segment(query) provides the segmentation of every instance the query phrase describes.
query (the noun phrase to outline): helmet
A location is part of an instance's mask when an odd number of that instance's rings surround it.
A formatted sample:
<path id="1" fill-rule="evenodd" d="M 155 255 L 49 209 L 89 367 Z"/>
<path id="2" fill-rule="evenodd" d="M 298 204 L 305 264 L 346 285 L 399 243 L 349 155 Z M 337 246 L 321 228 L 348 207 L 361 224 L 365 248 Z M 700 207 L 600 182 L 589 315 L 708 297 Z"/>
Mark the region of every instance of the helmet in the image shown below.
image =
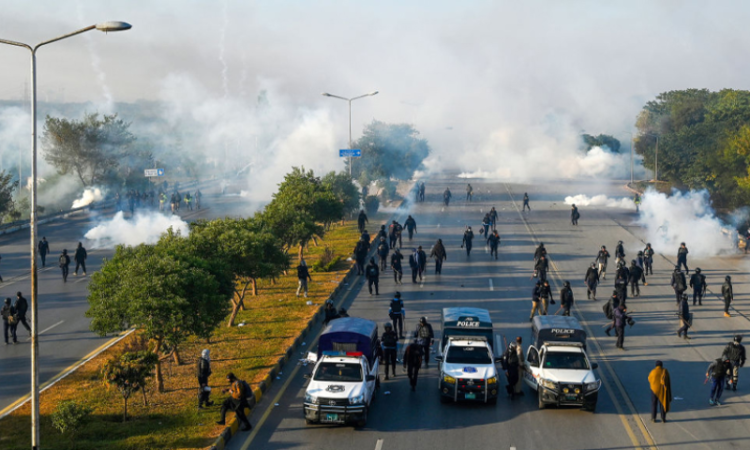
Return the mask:
<path id="1" fill-rule="evenodd" d="M 740 335 L 735 335 L 734 340 L 734 342 L 741 343 L 742 339 L 742 336 Z"/>
<path id="2" fill-rule="evenodd" d="M 684 246 L 686 245 L 685 242 L 680 242 L 682 243 L 679 245 Z"/>
<path id="3" fill-rule="evenodd" d="M 419 322 L 421 323 L 419 324 L 425 324 L 427 322 L 427 318 L 425 317 L 421 317 Z"/>
<path id="4" fill-rule="evenodd" d="M 383 241 L 385 241 L 385 237 L 383 237 L 381 236 L 380 240 Z"/>
<path id="5" fill-rule="evenodd" d="M 730 279 L 731 281 L 731 276 L 727 275 L 725 278 L 725 280 L 729 281 Z"/>
<path id="6" fill-rule="evenodd" d="M 565 281 L 564 284 L 565 287 L 570 287 L 570 283 L 569 281 Z"/>
<path id="7" fill-rule="evenodd" d="M 328 305 L 332 305 L 333 303 L 332 299 L 327 299 L 325 303 Z"/>
<path id="8" fill-rule="evenodd" d="M 636 265 L 636 260 L 634 259 L 635 260 L 631 260 L 631 265 Z"/>
<path id="9" fill-rule="evenodd" d="M 620 240 L 619 239 L 618 244 L 623 244 L 623 242 L 624 241 Z"/>
<path id="10" fill-rule="evenodd" d="M 695 271 L 695 273 L 701 273 L 701 269 L 700 268 L 696 268 Z"/>
<path id="11" fill-rule="evenodd" d="M 651 247 L 651 243 L 647 243 L 646 245 L 647 247 Z"/>
<path id="12" fill-rule="evenodd" d="M 606 249 L 606 246 L 604 245 L 601 246 L 602 249 Z"/>
<path id="13" fill-rule="evenodd" d="M 640 251 L 636 254 L 639 256 L 643 256 L 643 251 Z"/>
<path id="14" fill-rule="evenodd" d="M 384 322 L 384 328 L 385 330 L 389 330 L 393 328 L 391 323 L 390 322 L 386 322 L 385 324 Z"/>
<path id="15" fill-rule="evenodd" d="M 401 298 L 401 293 L 398 291 L 396 291 L 396 293 L 394 295 L 395 298 Z"/>

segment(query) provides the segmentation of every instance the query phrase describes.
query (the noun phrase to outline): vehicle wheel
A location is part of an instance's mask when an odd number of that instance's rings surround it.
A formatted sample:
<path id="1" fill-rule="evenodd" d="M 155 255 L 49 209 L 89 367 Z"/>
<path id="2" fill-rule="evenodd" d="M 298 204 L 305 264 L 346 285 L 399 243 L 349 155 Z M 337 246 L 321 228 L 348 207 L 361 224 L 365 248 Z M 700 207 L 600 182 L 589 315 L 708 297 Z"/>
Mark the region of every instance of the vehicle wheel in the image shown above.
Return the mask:
<path id="1" fill-rule="evenodd" d="M 588 404 L 584 404 L 584 409 L 587 411 L 591 412 L 595 412 L 597 404 L 598 403 L 586 403 Z"/>
<path id="2" fill-rule="evenodd" d="M 541 389 L 539 389 L 537 390 L 538 396 L 538 409 L 543 410 L 541 409 L 545 409 L 547 405 L 543 402 L 543 395 Z"/>
<path id="3" fill-rule="evenodd" d="M 357 427 L 359 428 L 363 428 L 366 426 L 368 415 L 368 407 L 367 407 L 364 409 L 363 416 L 357 423 Z"/>
<path id="4" fill-rule="evenodd" d="M 440 402 L 444 404 L 452 402 L 450 401 L 452 400 L 448 397 L 441 395 L 440 396 Z"/>

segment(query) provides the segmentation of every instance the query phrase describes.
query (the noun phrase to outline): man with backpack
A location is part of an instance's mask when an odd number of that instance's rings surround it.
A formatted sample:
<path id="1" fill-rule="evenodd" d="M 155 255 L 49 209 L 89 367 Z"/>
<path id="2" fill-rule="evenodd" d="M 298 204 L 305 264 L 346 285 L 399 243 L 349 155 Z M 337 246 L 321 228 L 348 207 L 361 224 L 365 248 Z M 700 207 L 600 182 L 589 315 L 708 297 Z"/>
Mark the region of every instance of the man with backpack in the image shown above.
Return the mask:
<path id="1" fill-rule="evenodd" d="M 59 266 L 61 269 L 64 282 L 67 282 L 67 279 L 69 271 L 69 267 L 71 260 L 67 253 L 67 249 L 63 249 L 62 253 L 59 258 Z"/>
<path id="2" fill-rule="evenodd" d="M 429 367 L 430 350 L 434 340 L 434 332 L 431 324 L 427 322 L 427 317 L 421 317 L 415 333 L 418 340 L 418 344 L 422 346 L 423 351 L 425 358 L 425 368 Z"/>
<path id="3" fill-rule="evenodd" d="M 390 250 L 388 243 L 386 243 L 385 239 L 381 237 L 380 242 L 377 248 L 377 253 L 379 260 L 379 267 L 381 272 L 385 271 L 388 258 Z"/>
<path id="4" fill-rule="evenodd" d="M 222 390 L 222 394 L 229 392 L 231 395 L 223 403 L 221 409 L 221 419 L 215 423 L 219 425 L 226 425 L 225 418 L 228 411 L 234 411 L 237 419 L 244 425 L 241 429 L 243 431 L 249 431 L 252 427 L 245 413 L 244 409 L 248 406 L 247 397 L 249 395 L 247 383 L 236 378 L 234 374 L 230 372 L 227 376 L 227 379 L 230 384 L 230 388 Z"/>
<path id="5" fill-rule="evenodd" d="M 398 336 L 390 323 L 386 322 L 384 325 L 384 331 L 381 337 L 381 341 L 383 349 L 383 355 L 385 370 L 385 379 L 389 380 L 389 367 L 391 367 L 393 376 L 395 377 L 396 373 L 397 354 L 398 340 Z"/>
<path id="6" fill-rule="evenodd" d="M 9 297 L 5 299 L 4 304 L 0 310 L 0 317 L 2 318 L 4 339 L 5 345 L 9 345 L 9 333 L 14 345 L 17 343 L 16 328 L 17 324 L 15 316 L 15 310 L 11 304 L 11 300 Z"/>
<path id="7" fill-rule="evenodd" d="M 404 338 L 403 331 L 403 323 L 405 316 L 405 309 L 404 304 L 401 298 L 401 293 L 397 291 L 391 301 L 388 314 L 391 319 L 393 323 L 393 327 L 394 331 L 398 331 L 398 336 L 403 339 Z"/>
<path id="8" fill-rule="evenodd" d="M 369 263 L 365 270 L 365 275 L 367 279 L 368 285 L 368 289 L 371 296 L 373 293 L 373 284 L 375 288 L 375 295 L 379 295 L 379 270 L 374 258 L 371 258 Z"/>
<path id="9" fill-rule="evenodd" d="M 671 280 L 671 285 L 675 292 L 677 305 L 681 301 L 682 295 L 687 288 L 687 284 L 685 274 L 680 271 L 680 266 L 676 264 Z"/>
<path id="10" fill-rule="evenodd" d="M 693 290 L 693 305 L 696 305 L 696 300 L 700 306 L 702 304 L 702 299 L 706 289 L 706 277 L 701 272 L 701 268 L 696 268 L 693 274 L 690 279 L 689 285 Z"/>
<path id="11" fill-rule="evenodd" d="M 724 387 L 726 375 L 730 367 L 730 362 L 722 357 L 723 358 L 718 358 L 709 365 L 706 374 L 706 378 L 711 380 L 712 384 L 710 393 L 709 404 L 713 406 L 721 406 L 720 400 Z"/>
<path id="12" fill-rule="evenodd" d="M 727 388 L 728 390 L 731 384 L 732 391 L 736 391 L 738 381 L 739 369 L 744 366 L 746 359 L 746 354 L 744 346 L 741 343 L 742 339 L 742 335 L 736 335 L 733 341 L 727 344 L 722 354 L 722 358 L 730 362 L 731 370 L 731 376 L 729 380 L 727 380 Z"/>

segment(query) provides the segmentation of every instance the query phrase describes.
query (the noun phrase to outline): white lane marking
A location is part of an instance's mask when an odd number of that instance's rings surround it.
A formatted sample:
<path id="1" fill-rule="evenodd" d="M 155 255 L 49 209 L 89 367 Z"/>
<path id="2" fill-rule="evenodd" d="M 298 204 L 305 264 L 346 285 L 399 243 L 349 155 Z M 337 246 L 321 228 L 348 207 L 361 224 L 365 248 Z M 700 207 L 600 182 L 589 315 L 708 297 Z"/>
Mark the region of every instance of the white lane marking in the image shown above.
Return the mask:
<path id="1" fill-rule="evenodd" d="M 516 450 L 516 447 L 510 447 L 510 450 Z"/>
<path id="2" fill-rule="evenodd" d="M 383 439 L 378 439 L 376 443 L 375 450 L 382 450 L 383 444 Z"/>
<path id="3" fill-rule="evenodd" d="M 494 291 L 493 279 L 489 279 L 489 287 L 490 291 Z"/>
<path id="4" fill-rule="evenodd" d="M 58 322 L 43 330 L 38 333 L 40 335 L 58 326 L 64 322 L 64 320 L 62 320 Z M 31 339 L 32 338 L 27 338 L 26 341 L 30 341 Z"/>
<path id="5" fill-rule="evenodd" d="M 87 280 L 87 276 L 83 275 L 82 275 L 80 279 L 76 280 L 75 283 L 79 283 L 83 281 L 86 281 Z"/>

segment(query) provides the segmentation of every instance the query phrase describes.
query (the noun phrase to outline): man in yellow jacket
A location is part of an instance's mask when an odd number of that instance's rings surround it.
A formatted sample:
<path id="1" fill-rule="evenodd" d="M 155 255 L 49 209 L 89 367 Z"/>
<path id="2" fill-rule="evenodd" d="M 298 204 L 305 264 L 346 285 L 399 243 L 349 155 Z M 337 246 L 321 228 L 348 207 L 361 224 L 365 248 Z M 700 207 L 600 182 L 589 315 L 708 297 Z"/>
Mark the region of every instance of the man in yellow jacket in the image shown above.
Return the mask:
<path id="1" fill-rule="evenodd" d="M 656 366 L 650 373 L 648 378 L 651 389 L 651 421 L 656 423 L 657 403 L 660 405 L 662 423 L 666 423 L 666 415 L 669 411 L 672 398 L 670 374 L 667 369 L 663 368 L 663 362 L 658 360 L 655 363 Z"/>

